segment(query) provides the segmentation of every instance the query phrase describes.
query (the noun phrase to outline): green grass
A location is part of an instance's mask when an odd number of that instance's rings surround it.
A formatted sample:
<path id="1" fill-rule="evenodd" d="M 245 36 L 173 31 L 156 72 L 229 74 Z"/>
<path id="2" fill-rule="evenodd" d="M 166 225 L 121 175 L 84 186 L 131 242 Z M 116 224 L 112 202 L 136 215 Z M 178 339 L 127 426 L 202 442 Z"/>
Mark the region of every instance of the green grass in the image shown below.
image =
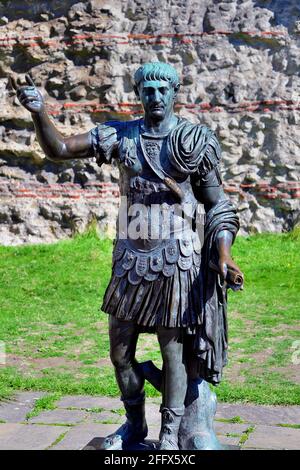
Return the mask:
<path id="1" fill-rule="evenodd" d="M 86 234 L 57 244 L 14 247 L 0 247 L 0 296 L 1 300 L 0 323 L 0 340 L 5 342 L 7 357 L 7 366 L 0 366 L 0 398 L 8 397 L 17 390 L 44 390 L 50 393 L 118 396 L 119 393 L 109 359 L 108 316 L 99 310 L 104 292 L 110 278 L 112 245 L 110 239 L 100 239 L 91 231 Z M 238 237 L 233 248 L 234 257 L 245 273 L 245 288 L 243 292 L 229 292 L 228 320 L 229 324 L 229 364 L 224 370 L 224 377 L 221 385 L 215 388 L 219 400 L 231 402 L 248 402 L 268 404 L 300 404 L 299 382 L 296 367 L 292 362 L 296 341 L 300 341 L 300 331 L 297 325 L 300 306 L 300 235 L 295 231 L 290 234 L 269 234 Z M 160 367 L 161 359 L 155 335 L 142 334 L 139 339 L 137 355 L 139 360 L 151 359 Z M 148 395 L 158 396 L 153 387 L 147 384 L 146 389 Z"/>
<path id="2" fill-rule="evenodd" d="M 57 393 L 53 393 L 55 394 L 49 394 L 40 398 L 36 400 L 33 408 L 26 416 L 26 420 L 30 420 L 29 419 L 39 415 L 42 411 L 50 410 L 54 410 L 56 407 L 56 402 L 60 399 L 61 395 Z"/>
<path id="3" fill-rule="evenodd" d="M 220 418 L 216 420 L 220 422 L 230 423 L 241 424 L 245 422 L 240 416 L 236 416 L 231 418 L 225 419 L 227 418 Z"/>
<path id="4" fill-rule="evenodd" d="M 48 450 L 55 446 L 56 445 L 63 440 L 66 435 L 68 431 L 64 431 L 66 432 L 61 433 L 53 443 L 49 446 L 48 447 L 46 450 Z"/>
<path id="5" fill-rule="evenodd" d="M 251 433 L 254 431 L 255 427 L 256 426 L 250 426 L 244 431 L 243 432 L 241 438 L 239 442 L 240 445 L 244 444 L 248 439 Z"/>
<path id="6" fill-rule="evenodd" d="M 100 407 L 99 407 L 96 407 L 92 408 L 87 408 L 84 410 L 94 413 L 100 413 L 105 409 Z"/>
<path id="7" fill-rule="evenodd" d="M 300 424 L 289 424 L 279 423 L 281 424 L 277 424 L 277 426 L 282 427 L 296 429 L 300 429 Z"/>
<path id="8" fill-rule="evenodd" d="M 115 414 L 118 414 L 120 416 L 124 416 L 126 412 L 125 411 L 123 408 L 118 408 L 120 409 L 112 409 L 111 412 Z"/>

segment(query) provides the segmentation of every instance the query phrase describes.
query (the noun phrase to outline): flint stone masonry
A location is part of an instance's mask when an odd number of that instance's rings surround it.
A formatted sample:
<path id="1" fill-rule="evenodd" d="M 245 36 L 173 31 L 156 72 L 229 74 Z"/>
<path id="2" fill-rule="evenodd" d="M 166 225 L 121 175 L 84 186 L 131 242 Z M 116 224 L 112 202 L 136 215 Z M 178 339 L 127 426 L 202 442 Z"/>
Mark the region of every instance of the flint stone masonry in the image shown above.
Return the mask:
<path id="1" fill-rule="evenodd" d="M 266 231 L 279 232 L 291 229 L 300 222 L 300 183 L 299 179 L 300 147 L 299 115 L 300 77 L 300 28 L 299 24 L 300 6 L 298 0 L 251 0 L 247 2 L 211 0 L 182 0 L 142 2 L 137 0 L 117 0 L 111 5 L 102 0 L 53 2 L 9 1 L 0 3 L 0 93 L 0 243 L 4 245 L 55 241 L 85 230 L 90 223 L 96 221 L 102 233 L 113 233 L 118 204 L 118 170 L 116 165 L 99 168 L 93 159 L 57 164 L 47 161 L 35 138 L 30 113 L 21 107 L 8 85 L 8 74 L 24 80 L 25 73 L 30 72 L 37 86 L 43 90 L 50 116 L 65 136 L 85 132 L 101 122 L 111 119 L 134 119 L 141 116 L 141 108 L 132 91 L 132 76 L 141 62 L 158 60 L 168 62 L 175 66 L 181 77 L 182 84 L 175 111 L 194 122 L 208 125 L 218 134 L 223 151 L 222 173 L 227 194 L 238 207 L 242 225 L 242 234 Z"/>

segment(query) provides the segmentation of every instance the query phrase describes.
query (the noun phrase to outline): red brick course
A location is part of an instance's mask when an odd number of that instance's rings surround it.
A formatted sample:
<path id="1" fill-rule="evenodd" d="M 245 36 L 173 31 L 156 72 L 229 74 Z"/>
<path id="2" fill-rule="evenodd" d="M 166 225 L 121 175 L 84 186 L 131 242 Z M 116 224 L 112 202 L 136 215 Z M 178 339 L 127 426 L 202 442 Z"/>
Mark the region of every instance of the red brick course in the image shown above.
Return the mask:
<path id="1" fill-rule="evenodd" d="M 35 183 L 5 182 L 0 182 L 0 197 L 7 196 L 22 198 L 39 198 L 43 199 L 52 198 L 59 198 L 78 199 L 82 198 L 91 199 L 116 199 L 120 196 L 118 184 L 109 182 L 94 182 L 88 183 L 83 187 L 77 183 L 45 184 Z M 240 184 L 228 182 L 224 183 L 224 191 L 229 194 L 238 195 L 242 198 L 245 198 L 247 194 L 254 194 L 257 198 L 272 199 L 295 199 L 300 198 L 300 183 L 292 181 L 284 183 L 280 183 L 272 185 L 263 181 L 258 183 L 248 184 L 242 183 Z"/>

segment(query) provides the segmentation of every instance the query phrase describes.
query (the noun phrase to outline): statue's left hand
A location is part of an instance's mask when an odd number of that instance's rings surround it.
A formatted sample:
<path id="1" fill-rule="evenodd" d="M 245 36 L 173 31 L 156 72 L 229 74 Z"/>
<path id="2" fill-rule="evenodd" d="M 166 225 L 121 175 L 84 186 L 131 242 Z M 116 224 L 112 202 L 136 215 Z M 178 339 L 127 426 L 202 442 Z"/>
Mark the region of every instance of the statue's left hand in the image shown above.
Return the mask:
<path id="1" fill-rule="evenodd" d="M 239 267 L 233 260 L 230 255 L 226 254 L 221 254 L 220 253 L 218 266 L 221 274 L 224 279 L 226 278 L 228 269 L 231 269 L 242 275 L 242 272 Z"/>

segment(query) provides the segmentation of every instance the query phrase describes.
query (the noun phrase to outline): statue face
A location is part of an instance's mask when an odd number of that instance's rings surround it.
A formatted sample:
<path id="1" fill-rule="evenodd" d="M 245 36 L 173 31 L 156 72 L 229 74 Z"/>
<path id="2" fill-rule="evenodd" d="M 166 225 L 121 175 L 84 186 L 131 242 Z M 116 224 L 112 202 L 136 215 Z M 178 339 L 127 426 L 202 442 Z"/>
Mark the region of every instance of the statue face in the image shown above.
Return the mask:
<path id="1" fill-rule="evenodd" d="M 175 91 L 172 85 L 168 81 L 160 80 L 158 81 L 142 81 L 139 86 L 138 90 L 138 94 L 143 106 L 145 113 L 146 117 L 156 120 L 163 120 L 165 116 L 169 115 L 173 108 L 175 95 Z"/>

